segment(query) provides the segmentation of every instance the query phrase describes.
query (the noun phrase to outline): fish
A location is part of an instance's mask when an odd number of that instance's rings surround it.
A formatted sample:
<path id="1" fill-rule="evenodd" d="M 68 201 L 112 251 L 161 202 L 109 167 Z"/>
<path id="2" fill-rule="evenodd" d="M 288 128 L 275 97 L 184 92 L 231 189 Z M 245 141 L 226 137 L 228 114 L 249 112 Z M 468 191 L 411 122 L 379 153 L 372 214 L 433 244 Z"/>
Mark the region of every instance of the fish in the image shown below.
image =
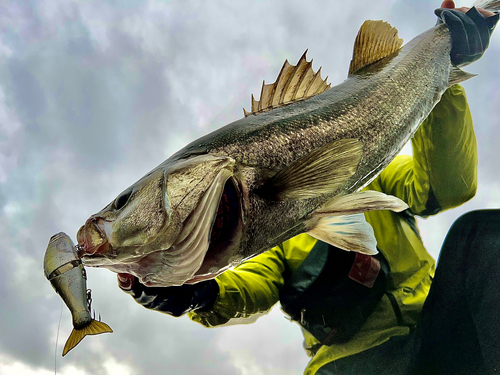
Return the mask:
<path id="1" fill-rule="evenodd" d="M 251 96 L 251 109 L 244 112 L 244 117 L 191 142 L 125 190 L 103 209 L 90 217 L 78 231 L 77 239 L 84 252 L 81 259 L 86 266 L 106 268 L 114 272 L 133 274 L 146 286 L 168 286 L 190 284 L 213 278 L 224 271 L 301 233 L 305 233 L 345 250 L 373 254 L 377 252 L 373 231 L 364 218 L 364 212 L 371 210 L 404 211 L 408 206 L 396 197 L 363 189 L 390 163 L 412 136 L 449 87 L 475 76 L 452 65 L 450 60 L 451 38 L 447 26 L 441 23 L 420 34 L 404 46 L 396 28 L 383 21 L 365 21 L 357 35 L 348 77 L 344 82 L 332 87 L 321 76 L 321 68 L 315 72 L 305 52 L 295 67 L 286 60 L 274 84 L 263 84 L 259 101 Z M 485 0 L 479 4 L 487 10 L 500 10 L 500 1 Z"/>
<path id="2" fill-rule="evenodd" d="M 86 335 L 95 335 L 108 332 L 112 333 L 113 331 L 106 323 L 93 319 L 90 313 L 91 296 L 86 284 L 86 273 L 81 260 L 78 254 L 79 250 L 67 234 L 61 232 L 51 237 L 45 253 L 43 265 L 45 277 L 49 280 L 56 293 L 58 293 L 72 314 L 73 329 L 63 349 L 62 356 L 64 356 L 80 342 Z"/>

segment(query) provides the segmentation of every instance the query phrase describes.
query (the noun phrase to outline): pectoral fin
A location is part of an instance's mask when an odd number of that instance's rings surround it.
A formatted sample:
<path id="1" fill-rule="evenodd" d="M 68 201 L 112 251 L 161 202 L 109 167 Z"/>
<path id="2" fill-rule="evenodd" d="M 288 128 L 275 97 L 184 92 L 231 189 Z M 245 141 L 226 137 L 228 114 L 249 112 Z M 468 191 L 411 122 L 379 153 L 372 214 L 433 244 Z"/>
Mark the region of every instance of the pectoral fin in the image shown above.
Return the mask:
<path id="1" fill-rule="evenodd" d="M 347 251 L 354 251 L 369 255 L 373 255 L 378 253 L 376 246 L 377 244 L 372 227 L 367 222 L 363 214 L 354 214 L 356 215 L 334 216 L 321 218 L 312 229 L 307 232 L 313 237 Z"/>
<path id="2" fill-rule="evenodd" d="M 81 329 L 73 329 L 64 347 L 63 351 L 62 356 L 64 356 L 72 349 L 79 344 L 79 343 L 85 336 L 90 335 L 95 335 L 108 332 L 110 333 L 114 332 L 112 330 L 106 323 L 94 320 L 92 320 L 90 324 Z"/>
<path id="3" fill-rule="evenodd" d="M 351 177 L 356 171 L 362 155 L 363 143 L 357 139 L 342 139 L 326 145 L 313 152 L 308 154 L 294 162 L 287 167 L 276 174 L 257 191 L 263 198 L 281 201 L 312 198 L 324 194 L 333 192 Z"/>
<path id="4" fill-rule="evenodd" d="M 363 213 L 372 210 L 390 210 L 398 212 L 408 208 L 407 204 L 398 198 L 375 191 L 368 190 L 334 198 L 318 209 L 314 211 L 306 225 L 310 228 L 307 233 L 316 238 L 342 249 L 372 255 L 377 253 L 376 242 L 372 228 L 366 221 Z"/>

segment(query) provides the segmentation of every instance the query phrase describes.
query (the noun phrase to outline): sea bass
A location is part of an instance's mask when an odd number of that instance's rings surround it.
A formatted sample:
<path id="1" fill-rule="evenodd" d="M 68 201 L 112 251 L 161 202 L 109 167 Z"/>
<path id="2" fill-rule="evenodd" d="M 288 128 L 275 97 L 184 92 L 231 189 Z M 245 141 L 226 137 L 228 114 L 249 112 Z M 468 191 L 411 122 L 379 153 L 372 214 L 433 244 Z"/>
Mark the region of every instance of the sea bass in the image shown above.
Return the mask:
<path id="1" fill-rule="evenodd" d="M 103 322 L 92 319 L 90 312 L 90 296 L 86 286 L 86 275 L 80 257 L 79 259 L 77 248 L 69 237 L 64 233 L 59 233 L 51 237 L 44 258 L 44 274 L 55 290 L 61 297 L 72 314 L 73 325 L 74 327 L 64 347 L 62 355 L 64 356 L 82 340 L 87 335 L 94 335 L 107 332 L 113 332 L 109 326 Z"/>
<path id="2" fill-rule="evenodd" d="M 106 268 L 118 273 L 131 273 L 147 286 L 169 286 L 196 282 L 214 277 L 228 268 L 304 232 L 340 248 L 372 254 L 376 252 L 376 242 L 371 228 L 364 219 L 363 212 L 379 209 L 404 210 L 408 206 L 398 199 L 375 191 L 360 191 L 385 168 L 412 136 L 437 103 L 447 87 L 473 77 L 450 63 L 451 38 L 447 26 L 440 24 L 419 35 L 403 47 L 396 29 L 382 21 L 367 21 L 362 26 L 356 39 L 348 80 L 331 88 L 311 66 L 304 54 L 295 67 L 286 61 L 275 83 L 263 86 L 259 102 L 252 97 L 252 107 L 245 117 L 190 143 L 124 191 L 105 208 L 90 217 L 77 233 L 78 244 L 86 251 L 82 259 L 86 265 Z M 486 1 L 479 5 L 485 9 L 499 10 L 500 1 Z"/>

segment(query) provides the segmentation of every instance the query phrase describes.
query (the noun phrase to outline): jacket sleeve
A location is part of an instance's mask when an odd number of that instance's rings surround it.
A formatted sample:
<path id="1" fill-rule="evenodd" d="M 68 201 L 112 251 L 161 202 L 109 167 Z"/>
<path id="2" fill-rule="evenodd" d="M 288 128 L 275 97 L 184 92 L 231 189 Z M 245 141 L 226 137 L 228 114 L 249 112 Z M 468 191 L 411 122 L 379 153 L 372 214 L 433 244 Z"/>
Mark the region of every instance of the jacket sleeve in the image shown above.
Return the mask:
<path id="1" fill-rule="evenodd" d="M 196 311 L 188 314 L 190 319 L 208 327 L 227 324 L 231 320 L 233 324 L 254 316 L 255 318 L 268 311 L 279 300 L 279 289 L 284 285 L 283 273 L 285 269 L 285 260 L 282 246 L 278 246 L 243 263 L 238 266 L 221 274 L 216 278 L 219 288 L 219 294 L 212 309 L 205 311 Z"/>
<path id="2" fill-rule="evenodd" d="M 412 139 L 413 156 L 401 155 L 396 157 L 393 161 L 379 176 L 374 182 L 380 184 L 380 189 L 384 192 L 398 197 L 407 202 L 412 213 L 425 217 L 459 205 L 470 199 L 475 195 L 477 184 L 477 153 L 476 140 L 473 128 L 472 120 L 464 90 L 460 85 L 454 85 L 445 92 L 440 101 L 417 131 Z"/>

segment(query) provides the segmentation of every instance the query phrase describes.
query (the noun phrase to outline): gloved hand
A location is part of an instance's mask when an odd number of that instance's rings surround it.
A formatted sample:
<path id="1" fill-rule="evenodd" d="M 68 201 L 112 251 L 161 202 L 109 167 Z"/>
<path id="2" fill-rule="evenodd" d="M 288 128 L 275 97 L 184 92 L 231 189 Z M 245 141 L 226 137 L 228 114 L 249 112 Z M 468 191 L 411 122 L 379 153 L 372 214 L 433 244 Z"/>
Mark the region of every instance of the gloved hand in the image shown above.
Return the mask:
<path id="1" fill-rule="evenodd" d="M 435 10 L 435 14 L 439 17 L 438 23 L 443 22 L 446 24 L 451 34 L 452 41 L 451 56 L 451 62 L 458 67 L 467 65 L 479 59 L 488 47 L 491 35 L 499 19 L 499 14 L 496 14 L 482 10 L 483 14 L 474 7 L 472 7 L 465 13 L 457 9 L 446 9 L 440 8 Z M 482 15 L 488 13 L 494 14 L 488 17 Z"/>
<path id="2" fill-rule="evenodd" d="M 214 280 L 203 281 L 195 284 L 169 287 L 148 287 L 140 283 L 136 277 L 130 274 L 120 273 L 118 276 L 118 286 L 125 292 L 133 297 L 136 302 L 148 309 L 159 311 L 177 317 L 185 314 L 191 311 L 209 309 L 212 307 L 219 292 L 218 283 Z"/>

